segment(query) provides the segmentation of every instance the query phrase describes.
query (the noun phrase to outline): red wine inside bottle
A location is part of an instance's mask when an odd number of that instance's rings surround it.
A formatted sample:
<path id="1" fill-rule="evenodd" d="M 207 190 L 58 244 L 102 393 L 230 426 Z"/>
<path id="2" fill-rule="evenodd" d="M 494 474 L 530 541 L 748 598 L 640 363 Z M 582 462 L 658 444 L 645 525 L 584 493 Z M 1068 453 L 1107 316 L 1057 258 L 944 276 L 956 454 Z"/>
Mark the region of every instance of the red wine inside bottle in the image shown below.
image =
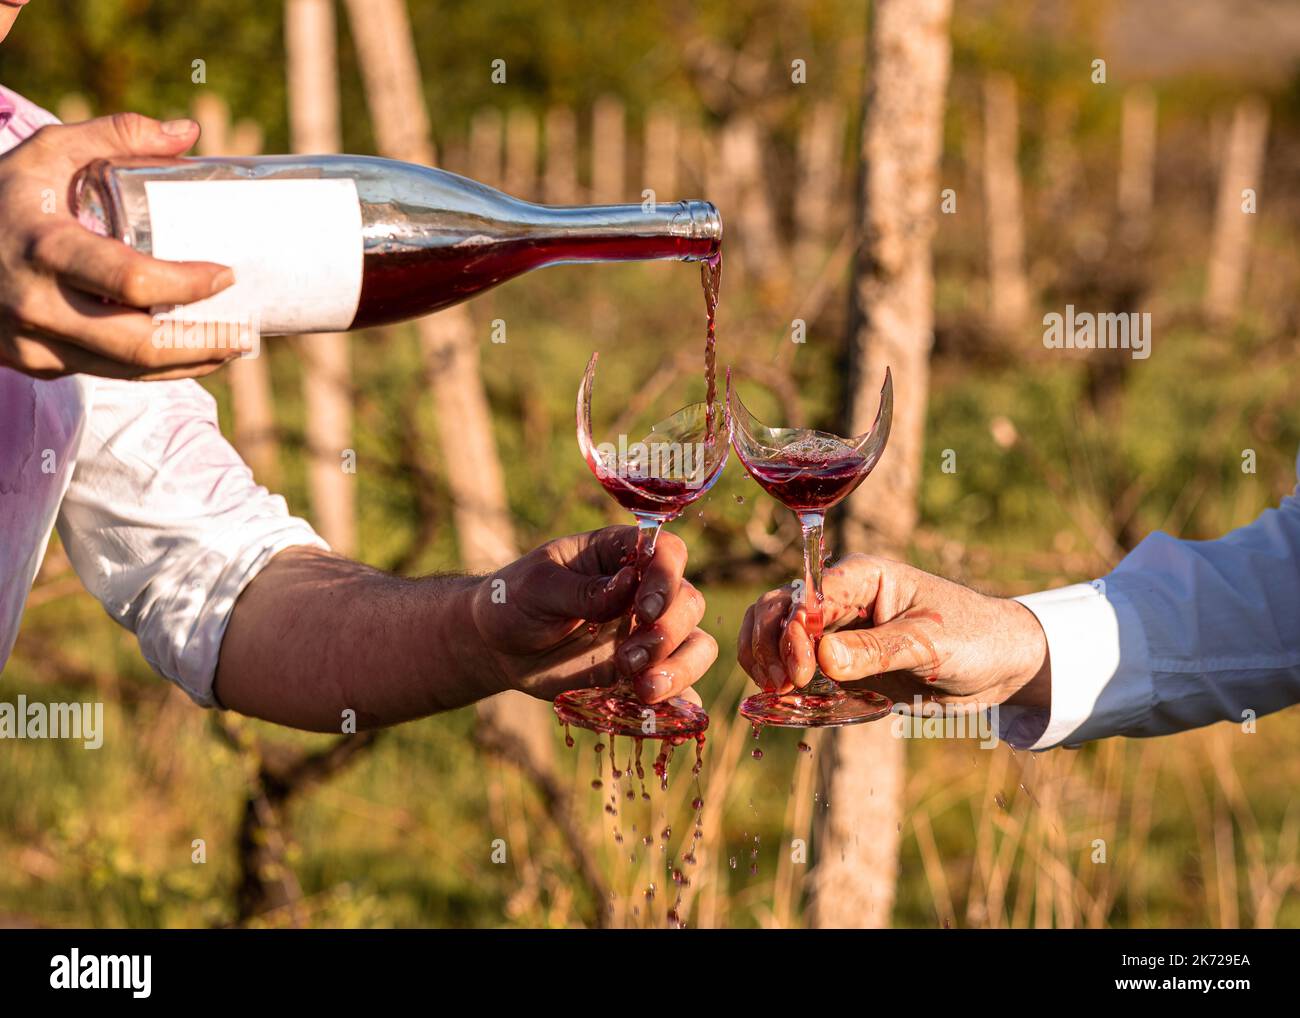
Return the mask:
<path id="1" fill-rule="evenodd" d="M 74 185 L 77 216 L 85 226 L 161 259 L 214 261 L 234 268 L 237 282 L 226 291 L 186 309 L 193 316 L 256 318 L 263 334 L 335 331 L 390 323 L 430 313 L 466 299 L 533 268 L 557 263 L 657 259 L 710 261 L 721 249 L 721 219 L 714 205 L 701 201 L 570 207 L 545 206 L 527 202 L 447 171 L 371 157 L 349 156 L 274 156 L 247 158 L 97 160 L 82 171 Z"/>

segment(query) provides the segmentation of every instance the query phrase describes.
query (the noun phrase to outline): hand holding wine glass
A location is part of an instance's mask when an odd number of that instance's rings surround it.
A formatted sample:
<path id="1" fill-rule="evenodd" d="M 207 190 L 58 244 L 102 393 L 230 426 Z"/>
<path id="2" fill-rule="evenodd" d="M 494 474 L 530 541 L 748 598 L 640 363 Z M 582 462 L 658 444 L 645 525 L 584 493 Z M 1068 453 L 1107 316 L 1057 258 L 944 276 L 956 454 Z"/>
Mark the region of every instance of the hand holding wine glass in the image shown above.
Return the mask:
<path id="1" fill-rule="evenodd" d="M 825 513 L 852 493 L 870 473 L 884 452 L 892 421 L 893 390 L 891 374 L 887 368 L 875 423 L 868 432 L 851 439 L 805 428 L 772 428 L 758 421 L 732 389 L 729 371 L 727 400 L 733 416 L 735 450 L 751 476 L 769 494 L 798 515 L 804 539 L 804 576 L 799 589 L 810 651 L 823 634 L 824 611 L 822 572 L 825 549 L 823 530 Z M 802 685 L 786 691 L 766 662 L 763 675 L 771 678 L 766 691 L 743 700 L 740 711 L 757 728 L 763 725 L 786 727 L 832 727 L 865 723 L 883 718 L 889 711 L 890 701 L 871 690 L 844 689 L 817 668 L 814 661 Z"/>
<path id="2" fill-rule="evenodd" d="M 897 703 L 910 705 L 915 697 L 944 704 L 1010 704 L 1034 707 L 1050 706 L 1050 667 L 1043 630 L 1032 612 L 1017 601 L 988 596 L 900 562 L 868 555 L 850 555 L 823 573 L 823 625 L 826 633 L 815 648 L 808 632 L 806 613 L 795 601 L 792 585 L 766 593 L 746 611 L 738 644 L 738 661 L 763 689 L 780 695 L 808 685 L 818 665 L 829 678 L 848 685 L 877 691 Z"/>
<path id="3" fill-rule="evenodd" d="M 630 679 L 640 699 L 651 704 L 682 695 L 712 664 L 719 652 L 713 637 L 697 628 L 706 608 L 703 597 L 683 576 L 687 558 L 686 545 L 674 535 L 663 534 L 639 575 L 632 562 L 639 533 L 634 526 L 616 526 L 553 540 L 477 582 L 471 598 L 471 618 L 499 690 L 517 689 L 548 700 L 567 690 L 609 686 L 619 679 Z M 634 609 L 639 626 L 625 642 L 618 642 L 622 619 Z"/>

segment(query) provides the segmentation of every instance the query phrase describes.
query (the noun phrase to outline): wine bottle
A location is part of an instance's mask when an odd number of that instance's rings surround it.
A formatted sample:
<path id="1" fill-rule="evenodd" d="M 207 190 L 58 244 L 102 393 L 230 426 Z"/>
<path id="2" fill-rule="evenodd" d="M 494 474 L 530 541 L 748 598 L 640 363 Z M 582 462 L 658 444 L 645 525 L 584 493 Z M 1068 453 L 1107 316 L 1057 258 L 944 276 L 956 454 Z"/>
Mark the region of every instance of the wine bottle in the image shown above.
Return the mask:
<path id="1" fill-rule="evenodd" d="M 213 261 L 233 267 L 237 281 L 228 290 L 185 308 L 187 315 L 223 320 L 256 318 L 258 329 L 265 335 L 338 331 L 384 324 L 424 315 L 471 297 L 530 269 L 556 263 L 654 259 L 707 260 L 717 257 L 721 242 L 721 219 L 715 206 L 704 201 L 563 207 L 534 204 L 444 170 L 373 157 L 296 155 L 242 158 L 96 160 L 81 171 L 73 185 L 76 214 L 84 226 L 161 259 Z"/>

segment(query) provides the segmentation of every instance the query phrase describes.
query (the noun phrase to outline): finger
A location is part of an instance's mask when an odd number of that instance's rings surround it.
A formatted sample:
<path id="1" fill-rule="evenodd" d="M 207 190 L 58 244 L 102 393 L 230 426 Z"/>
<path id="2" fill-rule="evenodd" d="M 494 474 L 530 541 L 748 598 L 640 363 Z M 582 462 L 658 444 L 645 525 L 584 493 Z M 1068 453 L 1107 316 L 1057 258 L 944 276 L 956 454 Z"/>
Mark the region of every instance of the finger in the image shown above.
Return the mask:
<path id="1" fill-rule="evenodd" d="M 754 606 L 754 622 L 751 641 L 751 652 L 753 659 L 753 676 L 765 691 L 779 691 L 790 682 L 782 661 L 780 643 L 790 604 L 790 595 L 785 589 L 766 593 Z"/>
<path id="2" fill-rule="evenodd" d="M 73 221 L 43 230 L 30 249 L 30 257 L 34 265 L 75 289 L 103 297 L 125 306 L 146 309 L 195 303 L 225 289 L 234 282 L 234 272 L 227 267 L 208 262 L 159 260 L 140 253 L 118 240 L 96 235 Z"/>
<path id="3" fill-rule="evenodd" d="M 746 611 L 738 636 L 737 645 L 737 660 L 746 673 L 758 683 L 758 678 L 755 674 L 752 647 L 752 637 L 754 625 L 754 606 L 751 605 Z"/>
<path id="4" fill-rule="evenodd" d="M 550 559 L 579 573 L 612 576 L 624 568 L 635 565 L 637 530 L 635 526 L 620 525 L 554 539 L 546 546 Z"/>
<path id="5" fill-rule="evenodd" d="M 822 580 L 824 625 L 827 629 L 835 628 L 844 623 L 861 618 L 869 619 L 873 617 L 883 578 L 885 561 L 872 556 L 855 554 L 848 556 L 824 572 Z"/>
<path id="6" fill-rule="evenodd" d="M 928 623 L 915 620 L 904 620 L 868 629 L 848 630 L 826 635 L 820 642 L 817 653 L 818 661 L 826 675 L 837 680 L 859 679 L 891 671 L 904 671 L 918 673 L 932 673 L 938 666 L 936 651 L 927 630 L 933 627 Z"/>
<path id="7" fill-rule="evenodd" d="M 618 655 L 620 666 L 628 676 L 633 676 L 649 667 L 656 665 L 670 655 L 697 626 L 703 618 L 705 610 L 705 599 L 689 581 L 682 580 L 676 596 L 656 622 L 638 627 L 619 649 Z"/>
<path id="8" fill-rule="evenodd" d="M 789 680 L 788 685 L 801 688 L 810 682 L 816 670 L 816 646 L 806 629 L 806 614 L 801 608 L 785 626 L 781 644 L 781 654 L 783 667 Z M 784 687 L 781 692 L 787 691 Z"/>
<path id="9" fill-rule="evenodd" d="M 200 134 L 199 125 L 193 120 L 185 119 L 162 122 L 134 113 L 120 113 L 69 125 L 52 125 L 39 131 L 32 140 L 40 146 L 49 148 L 79 167 L 96 159 L 126 156 L 178 156 L 194 145 Z"/>
<path id="10" fill-rule="evenodd" d="M 638 675 L 634 681 L 634 688 L 639 698 L 645 703 L 657 703 L 677 695 L 703 676 L 716 659 L 719 647 L 713 637 L 704 631 L 697 629 L 691 633 L 671 655 L 657 666 Z"/>
<path id="11" fill-rule="evenodd" d="M 626 613 L 636 586 L 636 574 L 633 568 L 625 567 L 613 575 L 588 575 L 547 560 L 541 568 L 527 576 L 521 587 L 528 599 L 529 606 L 546 618 L 608 622 Z"/>
<path id="12" fill-rule="evenodd" d="M 636 595 L 636 616 L 639 623 L 648 624 L 657 620 L 676 596 L 681 583 L 687 560 L 686 544 L 674 534 L 659 533 L 654 553 L 649 562 L 643 565 L 642 580 Z"/>
<path id="13" fill-rule="evenodd" d="M 102 377 L 146 381 L 159 381 L 190 377 L 201 377 L 220 369 L 224 362 L 201 362 L 160 370 L 132 366 L 97 355 L 75 345 L 34 330 L 29 334 L 14 337 L 5 344 L 5 355 L 0 361 L 14 369 L 38 378 L 50 379 L 72 374 L 84 374 Z"/>
<path id="14" fill-rule="evenodd" d="M 231 344 L 192 347 L 169 341 L 153 318 L 145 313 L 107 304 L 67 287 L 57 287 L 42 304 L 32 323 L 39 332 L 117 364 L 117 369 L 94 372 L 112 377 L 155 377 L 180 369 L 183 374 L 191 374 L 197 369 L 221 365 L 242 351 Z"/>

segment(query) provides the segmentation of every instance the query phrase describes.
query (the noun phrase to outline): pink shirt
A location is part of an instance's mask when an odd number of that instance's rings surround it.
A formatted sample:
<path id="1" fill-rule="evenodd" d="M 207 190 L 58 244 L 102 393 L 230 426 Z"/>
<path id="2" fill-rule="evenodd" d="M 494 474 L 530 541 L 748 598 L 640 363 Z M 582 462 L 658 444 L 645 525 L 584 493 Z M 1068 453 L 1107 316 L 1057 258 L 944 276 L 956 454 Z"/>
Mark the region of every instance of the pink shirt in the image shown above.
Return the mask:
<path id="1" fill-rule="evenodd" d="M 194 381 L 136 383 L 79 375 L 43 382 L 0 366 L 0 670 L 5 665 L 16 639 L 26 599 L 54 526 L 81 581 L 115 620 L 133 632 L 148 663 L 203 705 L 213 705 L 212 686 L 222 638 L 238 594 L 278 551 L 294 545 L 324 545 L 307 523 L 290 515 L 283 499 L 256 484 L 248 467 L 220 434 L 214 399 Z M 58 122 L 52 115 L 0 85 L 0 153 L 9 150 L 42 126 Z"/>

